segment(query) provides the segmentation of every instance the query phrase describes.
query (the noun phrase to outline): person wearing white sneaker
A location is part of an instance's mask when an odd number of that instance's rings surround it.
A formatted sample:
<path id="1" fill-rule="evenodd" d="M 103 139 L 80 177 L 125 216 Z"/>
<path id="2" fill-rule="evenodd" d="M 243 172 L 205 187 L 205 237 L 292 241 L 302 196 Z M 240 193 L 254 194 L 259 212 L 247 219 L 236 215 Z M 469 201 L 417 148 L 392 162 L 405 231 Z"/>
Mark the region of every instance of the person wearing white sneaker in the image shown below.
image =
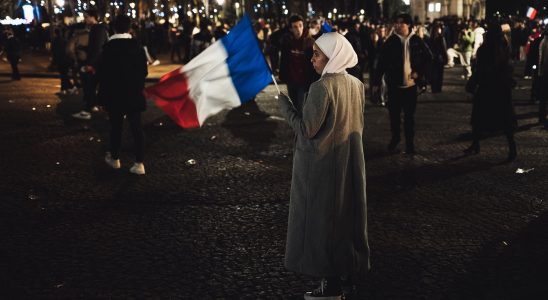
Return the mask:
<path id="1" fill-rule="evenodd" d="M 134 142 L 134 150 L 136 162 L 130 169 L 131 173 L 141 175 L 145 174 L 144 162 L 144 136 L 141 123 L 141 114 L 146 108 L 146 100 L 143 94 L 145 79 L 148 73 L 145 54 L 138 41 L 133 38 L 129 32 L 131 20 L 128 16 L 120 15 L 115 18 L 114 28 L 116 32 L 104 46 L 102 56 L 98 64 L 97 72 L 99 83 L 98 98 L 108 113 L 111 127 L 110 136 L 110 155 L 104 160 L 112 167 L 119 166 L 119 159 L 121 144 L 124 115 L 129 122 Z"/>
<path id="2" fill-rule="evenodd" d="M 105 161 L 108 165 L 114 169 L 120 169 L 121 167 L 120 159 L 118 158 L 113 158 L 110 152 L 107 152 L 105 157 Z"/>
<path id="3" fill-rule="evenodd" d="M 86 120 L 91 119 L 91 113 L 94 106 L 97 105 L 97 86 L 98 82 L 97 77 L 97 64 L 101 56 L 103 46 L 108 40 L 108 31 L 106 26 L 102 23 L 98 23 L 98 13 L 96 9 L 89 8 L 84 13 L 84 20 L 86 24 L 90 28 L 86 55 L 87 55 L 85 63 L 80 67 L 80 74 L 83 90 L 83 99 L 85 103 L 85 108 L 80 112 L 72 115 L 74 118 Z"/>
<path id="4" fill-rule="evenodd" d="M 72 113 L 72 117 L 83 120 L 90 120 L 91 118 L 91 113 L 85 110 L 83 110 L 77 113 L 73 114 Z"/>
<path id="5" fill-rule="evenodd" d="M 136 162 L 130 169 L 129 171 L 132 173 L 139 175 L 143 175 L 145 174 L 145 170 L 144 165 L 145 164 L 141 163 Z"/>

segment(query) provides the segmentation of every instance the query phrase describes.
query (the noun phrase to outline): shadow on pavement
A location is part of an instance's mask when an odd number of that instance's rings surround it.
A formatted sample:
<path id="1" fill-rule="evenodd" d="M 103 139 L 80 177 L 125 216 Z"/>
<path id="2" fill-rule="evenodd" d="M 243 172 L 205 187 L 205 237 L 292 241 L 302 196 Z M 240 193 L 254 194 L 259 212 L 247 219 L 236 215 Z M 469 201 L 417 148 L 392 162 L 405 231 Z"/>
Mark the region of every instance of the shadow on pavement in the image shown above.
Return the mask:
<path id="1" fill-rule="evenodd" d="M 486 161 L 480 162 L 476 161 L 457 164 L 451 164 L 451 159 L 440 164 L 419 166 L 412 164 L 404 167 L 400 170 L 383 174 L 379 176 L 367 177 L 368 186 L 383 185 L 388 185 L 394 187 L 393 192 L 399 192 L 413 189 L 418 186 L 425 186 L 437 182 L 447 181 L 452 178 L 464 175 L 470 173 L 489 170 L 493 167 L 502 164 Z"/>
<path id="2" fill-rule="evenodd" d="M 460 279 L 456 287 L 455 299 L 547 299 L 548 289 L 548 213 L 545 213 L 531 222 L 510 241 L 494 241 L 490 244 L 486 245 L 476 259 L 470 271 Z"/>
<path id="3" fill-rule="evenodd" d="M 249 101 L 233 109 L 227 113 L 225 120 L 221 125 L 226 128 L 237 138 L 243 139 L 251 148 L 252 152 L 256 153 L 267 150 L 276 136 L 275 132 L 278 126 L 278 122 L 268 120 L 269 116 L 268 114 L 260 110 L 257 104 L 254 100 Z"/>
<path id="4" fill-rule="evenodd" d="M 538 113 L 536 112 L 531 112 L 527 113 L 521 114 L 516 114 L 516 116 L 517 120 L 528 119 L 534 118 L 538 118 Z"/>

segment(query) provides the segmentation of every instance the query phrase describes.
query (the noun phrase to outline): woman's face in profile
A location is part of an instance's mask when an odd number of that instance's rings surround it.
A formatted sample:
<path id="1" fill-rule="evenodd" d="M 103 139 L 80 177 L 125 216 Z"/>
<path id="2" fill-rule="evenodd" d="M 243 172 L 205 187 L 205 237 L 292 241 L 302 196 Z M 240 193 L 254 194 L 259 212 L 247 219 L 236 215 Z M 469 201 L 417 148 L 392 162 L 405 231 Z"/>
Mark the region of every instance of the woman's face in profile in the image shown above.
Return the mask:
<path id="1" fill-rule="evenodd" d="M 316 72 L 321 75 L 329 59 L 328 58 L 320 49 L 315 43 L 313 46 L 313 53 L 311 61 Z"/>

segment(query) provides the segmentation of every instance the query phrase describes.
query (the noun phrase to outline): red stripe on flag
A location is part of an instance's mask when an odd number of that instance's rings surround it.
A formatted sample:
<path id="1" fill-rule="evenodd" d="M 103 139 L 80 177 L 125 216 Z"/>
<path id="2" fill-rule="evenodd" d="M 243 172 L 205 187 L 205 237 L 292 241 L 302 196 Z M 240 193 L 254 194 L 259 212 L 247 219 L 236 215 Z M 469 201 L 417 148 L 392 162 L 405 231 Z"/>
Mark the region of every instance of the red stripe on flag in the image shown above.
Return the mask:
<path id="1" fill-rule="evenodd" d="M 161 77 L 159 82 L 145 89 L 145 95 L 150 98 L 154 99 L 156 105 L 175 121 L 180 126 L 184 128 L 195 128 L 200 126 L 194 101 L 190 98 L 187 79 L 184 73 L 181 73 L 180 69 L 177 69 Z"/>

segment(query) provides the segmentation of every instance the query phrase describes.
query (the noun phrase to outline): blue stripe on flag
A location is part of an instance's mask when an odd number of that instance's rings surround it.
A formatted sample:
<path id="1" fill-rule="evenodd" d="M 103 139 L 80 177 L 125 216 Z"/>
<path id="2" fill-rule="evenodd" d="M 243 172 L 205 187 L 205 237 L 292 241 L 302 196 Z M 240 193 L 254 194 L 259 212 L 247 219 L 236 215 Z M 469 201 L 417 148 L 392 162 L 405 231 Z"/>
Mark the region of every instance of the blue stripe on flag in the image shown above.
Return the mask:
<path id="1" fill-rule="evenodd" d="M 230 30 L 229 34 L 222 38 L 221 40 L 228 54 L 227 63 L 233 83 L 240 98 L 241 104 L 250 100 L 272 81 L 272 74 L 261 51 L 250 20 L 246 14 L 238 24 Z"/>
<path id="2" fill-rule="evenodd" d="M 322 34 L 323 33 L 328 33 L 333 31 L 333 29 L 329 23 L 325 21 L 324 21 L 321 27 Z"/>

